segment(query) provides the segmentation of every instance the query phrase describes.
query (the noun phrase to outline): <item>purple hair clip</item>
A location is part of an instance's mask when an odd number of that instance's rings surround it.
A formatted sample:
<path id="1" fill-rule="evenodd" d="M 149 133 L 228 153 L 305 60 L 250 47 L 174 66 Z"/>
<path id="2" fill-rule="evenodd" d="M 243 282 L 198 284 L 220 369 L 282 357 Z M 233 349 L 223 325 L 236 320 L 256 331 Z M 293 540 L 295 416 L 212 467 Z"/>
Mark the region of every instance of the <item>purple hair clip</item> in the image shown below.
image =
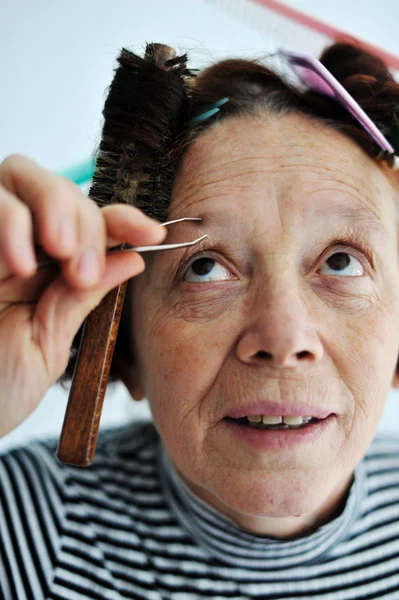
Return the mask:
<path id="1" fill-rule="evenodd" d="M 334 98 L 346 108 L 346 109 L 358 122 L 367 132 L 383 151 L 394 155 L 395 150 L 378 128 L 348 92 L 335 78 L 320 61 L 309 55 L 301 53 L 295 53 L 280 49 L 278 53 L 286 58 L 302 82 L 306 87 L 326 96 Z"/>

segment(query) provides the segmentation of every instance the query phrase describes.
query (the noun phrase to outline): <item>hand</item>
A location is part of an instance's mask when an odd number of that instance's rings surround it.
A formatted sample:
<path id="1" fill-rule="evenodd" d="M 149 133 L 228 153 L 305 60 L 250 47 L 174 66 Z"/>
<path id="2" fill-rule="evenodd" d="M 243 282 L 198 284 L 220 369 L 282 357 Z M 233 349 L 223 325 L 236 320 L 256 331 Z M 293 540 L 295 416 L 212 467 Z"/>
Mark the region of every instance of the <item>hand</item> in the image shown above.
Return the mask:
<path id="1" fill-rule="evenodd" d="M 13 430 L 33 412 L 46 392 L 63 373 L 67 365 L 72 341 L 83 321 L 109 291 L 128 279 L 142 272 L 145 267 L 144 259 L 136 252 L 116 253 L 106 256 L 106 249 L 124 242 L 135 246 L 161 243 L 166 235 L 165 229 L 160 227 L 158 222 L 145 216 L 140 210 L 128 205 L 114 204 L 101 209 L 72 182 L 43 168 L 27 157 L 20 155 L 10 155 L 0 165 L 0 437 Z M 59 260 L 61 267 L 38 269 L 33 244 L 39 244 L 48 255 Z"/>

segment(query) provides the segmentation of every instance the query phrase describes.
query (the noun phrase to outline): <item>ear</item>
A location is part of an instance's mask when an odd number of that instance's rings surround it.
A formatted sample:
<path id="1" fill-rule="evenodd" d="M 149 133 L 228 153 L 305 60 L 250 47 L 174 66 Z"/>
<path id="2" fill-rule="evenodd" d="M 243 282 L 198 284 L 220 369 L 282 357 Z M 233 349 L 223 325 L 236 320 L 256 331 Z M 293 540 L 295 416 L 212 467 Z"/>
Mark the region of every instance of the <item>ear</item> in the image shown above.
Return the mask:
<path id="1" fill-rule="evenodd" d="M 123 362 L 123 363 L 119 365 L 119 371 L 121 380 L 129 391 L 131 395 L 134 400 L 139 401 L 145 398 L 145 391 L 140 379 L 138 372 L 138 369 L 133 366 L 127 364 Z"/>
<path id="2" fill-rule="evenodd" d="M 395 371 L 392 381 L 391 386 L 396 389 L 399 388 L 399 360 L 398 362 Z"/>

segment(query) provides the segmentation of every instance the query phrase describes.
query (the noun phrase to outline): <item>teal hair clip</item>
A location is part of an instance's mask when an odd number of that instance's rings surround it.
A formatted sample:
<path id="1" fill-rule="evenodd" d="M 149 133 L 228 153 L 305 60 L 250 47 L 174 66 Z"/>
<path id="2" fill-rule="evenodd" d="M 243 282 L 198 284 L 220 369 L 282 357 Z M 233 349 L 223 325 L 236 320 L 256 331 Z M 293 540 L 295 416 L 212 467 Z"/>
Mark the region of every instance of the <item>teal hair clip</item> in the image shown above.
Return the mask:
<path id="1" fill-rule="evenodd" d="M 96 158 L 91 159 L 59 172 L 56 174 L 63 176 L 72 181 L 78 185 L 81 185 L 91 180 L 94 174 Z"/>
<path id="2" fill-rule="evenodd" d="M 197 116 L 193 118 L 189 121 L 189 125 L 191 125 L 204 121 L 218 112 L 219 112 L 221 106 L 222 106 L 229 101 L 229 98 L 224 98 L 209 106 L 206 111 Z"/>

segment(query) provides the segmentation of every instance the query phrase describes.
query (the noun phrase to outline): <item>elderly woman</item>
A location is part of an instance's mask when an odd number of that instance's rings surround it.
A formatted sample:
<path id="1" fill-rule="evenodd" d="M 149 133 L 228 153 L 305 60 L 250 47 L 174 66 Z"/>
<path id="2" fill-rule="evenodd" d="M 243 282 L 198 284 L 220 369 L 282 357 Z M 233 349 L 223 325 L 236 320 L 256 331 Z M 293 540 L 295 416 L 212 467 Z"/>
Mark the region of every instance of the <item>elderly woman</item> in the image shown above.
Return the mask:
<path id="1" fill-rule="evenodd" d="M 72 184 L 19 155 L 8 157 L 0 167 L 0 359 L 1 435 L 5 435 L 26 418 L 66 368 L 72 341 L 85 317 L 113 287 L 133 277 L 123 323 L 124 357 L 114 369 L 137 401 L 148 397 L 154 423 L 133 423 L 101 432 L 94 464 L 85 470 L 61 463 L 54 457 L 57 439 L 43 440 L 5 453 L 1 468 L 3 569 L 0 581 L 5 600 L 45 599 L 274 599 L 325 598 L 331 600 L 399 598 L 399 441 L 376 432 L 390 386 L 398 387 L 399 317 L 398 226 L 399 179 L 391 153 L 382 153 L 368 130 L 334 99 L 297 89 L 260 62 L 230 60 L 211 66 L 197 77 L 190 92 L 191 111 L 167 209 L 167 218 L 198 217 L 201 222 L 184 222 L 169 229 L 168 242 L 181 242 L 208 234 L 199 245 L 145 256 L 121 252 L 106 256 L 106 247 L 125 242 L 133 245 L 160 244 L 167 235 L 158 223 L 133 206 L 110 205 L 101 210 Z M 330 46 L 320 58 L 393 145 L 398 139 L 399 87 L 380 60 L 347 43 Z M 62 263 L 62 273 L 54 279 L 36 269 L 33 240 Z"/>

